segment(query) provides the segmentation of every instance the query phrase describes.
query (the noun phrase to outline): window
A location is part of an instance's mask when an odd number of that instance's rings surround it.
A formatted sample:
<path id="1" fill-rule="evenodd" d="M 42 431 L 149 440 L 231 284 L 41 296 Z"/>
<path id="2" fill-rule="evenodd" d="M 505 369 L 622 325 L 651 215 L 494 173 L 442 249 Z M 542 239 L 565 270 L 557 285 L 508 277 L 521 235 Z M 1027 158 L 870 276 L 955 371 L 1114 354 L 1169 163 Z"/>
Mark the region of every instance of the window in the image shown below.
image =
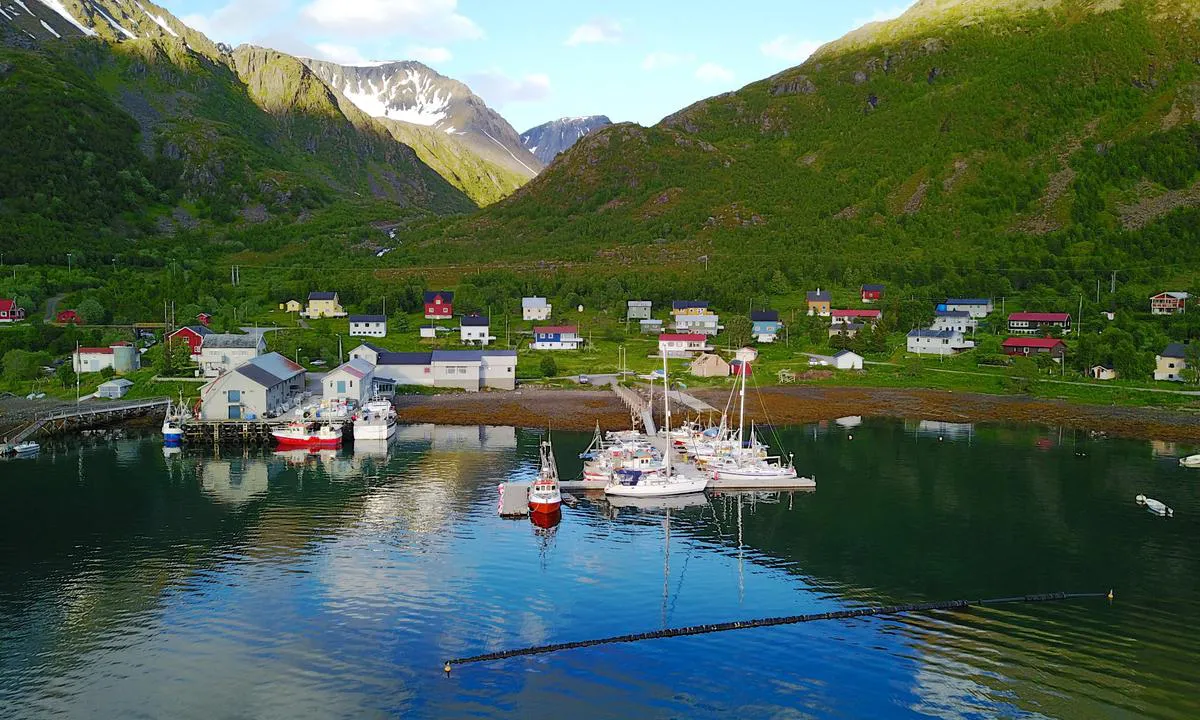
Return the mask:
<path id="1" fill-rule="evenodd" d="M 240 390 L 228 390 L 227 395 L 228 401 L 233 402 L 240 402 Z"/>

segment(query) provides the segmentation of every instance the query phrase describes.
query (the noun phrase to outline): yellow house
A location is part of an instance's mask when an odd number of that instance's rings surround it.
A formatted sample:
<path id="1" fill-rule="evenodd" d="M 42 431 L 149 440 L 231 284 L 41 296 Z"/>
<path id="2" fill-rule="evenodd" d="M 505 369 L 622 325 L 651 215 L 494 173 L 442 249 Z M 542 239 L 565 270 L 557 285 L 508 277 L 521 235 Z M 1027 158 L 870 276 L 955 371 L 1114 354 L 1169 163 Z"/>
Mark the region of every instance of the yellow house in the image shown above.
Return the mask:
<path id="1" fill-rule="evenodd" d="M 829 317 L 831 314 L 831 296 L 829 292 L 818 289 L 817 291 L 811 291 L 807 292 L 807 308 L 809 316 L 814 316 Z"/>
<path id="2" fill-rule="evenodd" d="M 300 314 L 305 317 L 311 318 L 334 317 L 344 317 L 348 315 L 341 306 L 336 292 L 311 292 L 308 297 L 308 303 L 306 311 Z"/>
<path id="3" fill-rule="evenodd" d="M 284 304 L 280 304 L 280 309 L 290 313 L 298 313 L 302 311 L 304 306 L 299 301 L 292 299 L 294 300 L 289 300 Z"/>

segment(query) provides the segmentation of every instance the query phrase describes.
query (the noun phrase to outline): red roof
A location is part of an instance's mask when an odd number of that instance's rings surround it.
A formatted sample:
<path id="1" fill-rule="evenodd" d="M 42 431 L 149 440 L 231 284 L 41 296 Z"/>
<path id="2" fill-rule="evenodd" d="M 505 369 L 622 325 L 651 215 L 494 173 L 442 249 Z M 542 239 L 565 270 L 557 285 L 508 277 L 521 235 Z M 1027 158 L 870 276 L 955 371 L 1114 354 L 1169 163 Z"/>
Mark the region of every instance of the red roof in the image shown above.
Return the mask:
<path id="1" fill-rule="evenodd" d="M 1010 314 L 1009 321 L 1052 322 L 1065 322 L 1070 320 L 1070 315 L 1066 313 L 1049 313 L 1022 312 Z"/>
<path id="2" fill-rule="evenodd" d="M 1061 345 L 1065 345 L 1064 341 L 1060 339 L 1050 338 L 1020 338 L 1012 337 L 1007 339 L 1002 343 L 1003 347 L 1032 348 L 1042 348 L 1051 349 Z"/>
<path id="3" fill-rule="evenodd" d="M 707 336 L 703 334 L 660 334 L 659 339 L 661 341 L 686 341 L 691 342 L 698 341 L 702 342 L 707 340 Z"/>
<path id="4" fill-rule="evenodd" d="M 533 332 L 539 334 L 558 334 L 577 333 L 578 329 L 577 326 L 548 326 L 546 327 L 537 327 L 533 328 Z"/>
<path id="5" fill-rule="evenodd" d="M 113 354 L 113 349 L 110 347 L 103 348 L 95 347 L 80 347 L 78 350 L 79 354 Z"/>
<path id="6" fill-rule="evenodd" d="M 13 309 L 15 305 L 15 301 L 11 299 L 0 299 L 0 311 L 8 311 Z"/>
<path id="7" fill-rule="evenodd" d="M 876 318 L 881 317 L 881 310 L 875 309 L 835 309 L 830 312 L 833 317 L 853 317 Z"/>

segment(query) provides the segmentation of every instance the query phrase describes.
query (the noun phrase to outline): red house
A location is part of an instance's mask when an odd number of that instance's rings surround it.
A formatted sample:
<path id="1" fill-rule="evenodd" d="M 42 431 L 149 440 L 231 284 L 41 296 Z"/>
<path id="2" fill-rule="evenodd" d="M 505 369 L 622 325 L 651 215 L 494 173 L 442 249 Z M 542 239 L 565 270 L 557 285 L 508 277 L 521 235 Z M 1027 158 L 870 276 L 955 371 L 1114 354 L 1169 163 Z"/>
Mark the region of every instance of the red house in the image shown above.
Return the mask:
<path id="1" fill-rule="evenodd" d="M 440 320 L 447 320 L 451 318 L 453 314 L 453 301 L 454 293 L 450 291 L 427 291 L 423 293 L 424 311 L 424 317 L 427 319 Z"/>
<path id="2" fill-rule="evenodd" d="M 201 312 L 196 316 L 196 320 L 203 326 L 207 328 L 210 324 L 211 320 L 211 314 Z"/>
<path id="3" fill-rule="evenodd" d="M 730 369 L 730 374 L 735 377 L 748 376 L 752 375 L 752 366 L 750 362 L 738 359 L 729 361 Z"/>
<path id="4" fill-rule="evenodd" d="M 861 286 L 861 301 L 867 303 L 877 302 L 882 300 L 884 292 L 884 285 L 878 284 L 865 284 Z"/>
<path id="5" fill-rule="evenodd" d="M 83 318 L 79 316 L 75 310 L 69 309 L 67 310 L 59 311 L 56 315 L 56 322 L 60 324 L 71 324 L 80 325 L 84 324 Z"/>
<path id="6" fill-rule="evenodd" d="M 207 327 L 201 326 L 186 326 L 178 329 L 169 335 L 167 338 L 168 343 L 180 339 L 188 344 L 191 355 L 198 355 L 203 344 L 203 338 L 212 333 Z"/>
<path id="7" fill-rule="evenodd" d="M 1047 352 L 1057 359 L 1062 359 L 1066 352 L 1066 345 L 1064 341 L 1056 338 L 1016 337 L 1010 337 L 1002 343 L 1003 352 L 1008 355 L 1015 356 L 1029 356 Z"/>
<path id="8" fill-rule="evenodd" d="M 15 305 L 15 301 L 11 299 L 0 298 L 0 323 L 8 323 L 21 321 L 25 319 L 25 309 Z"/>

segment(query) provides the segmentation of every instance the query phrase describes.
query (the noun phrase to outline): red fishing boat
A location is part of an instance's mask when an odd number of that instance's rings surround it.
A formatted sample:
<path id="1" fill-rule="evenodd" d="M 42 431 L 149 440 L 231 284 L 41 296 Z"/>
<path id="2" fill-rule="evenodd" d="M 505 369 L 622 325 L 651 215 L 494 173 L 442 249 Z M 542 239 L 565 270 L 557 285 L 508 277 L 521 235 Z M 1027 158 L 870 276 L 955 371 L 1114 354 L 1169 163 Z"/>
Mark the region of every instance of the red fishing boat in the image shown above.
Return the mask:
<path id="1" fill-rule="evenodd" d="M 273 430 L 272 435 L 280 447 L 299 448 L 337 448 L 341 446 L 343 435 L 342 428 L 333 426 L 328 423 L 319 423 L 291 422 L 286 427 Z"/>
<path id="2" fill-rule="evenodd" d="M 529 490 L 529 499 L 528 503 L 531 514 L 536 515 L 551 515 L 560 513 L 562 501 L 556 464 L 553 455 L 552 447 L 549 441 L 544 441 L 541 445 L 541 464 L 538 476 Z"/>

